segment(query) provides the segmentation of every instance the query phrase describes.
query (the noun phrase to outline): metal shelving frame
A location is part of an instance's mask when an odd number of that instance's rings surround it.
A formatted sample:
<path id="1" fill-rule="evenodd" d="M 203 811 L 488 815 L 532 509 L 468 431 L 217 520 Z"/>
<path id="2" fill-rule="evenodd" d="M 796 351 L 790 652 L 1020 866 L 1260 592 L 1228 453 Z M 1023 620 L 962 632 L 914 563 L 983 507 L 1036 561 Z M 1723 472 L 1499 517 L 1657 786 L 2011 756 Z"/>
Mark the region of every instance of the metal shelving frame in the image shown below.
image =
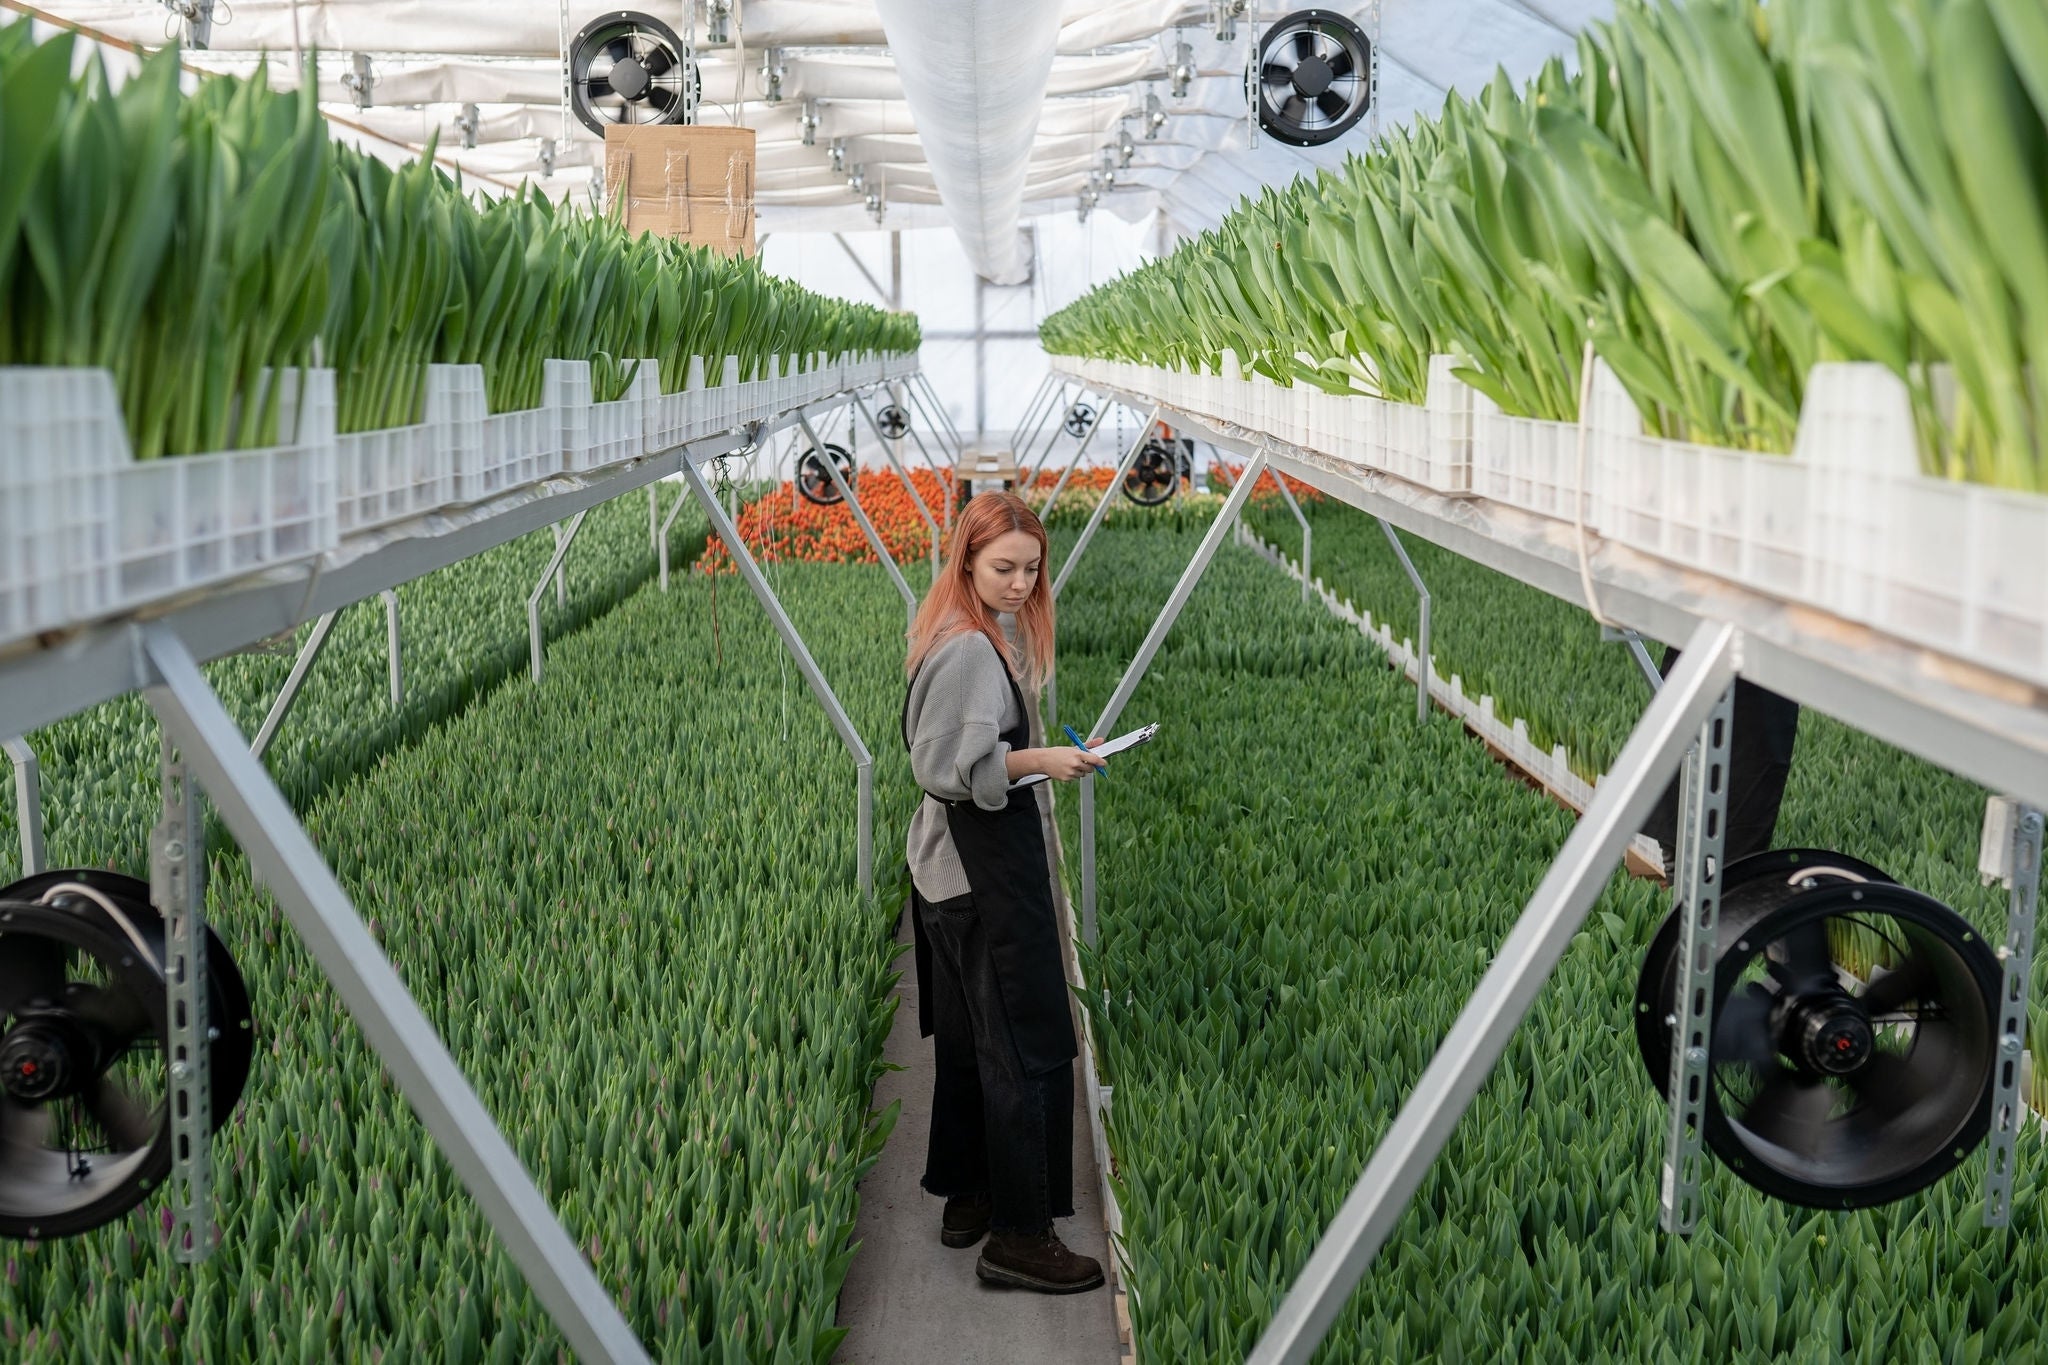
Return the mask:
<path id="1" fill-rule="evenodd" d="M 1160 401 L 1152 395 L 1067 374 L 1101 399 L 1171 413 L 1176 425 L 1250 461 L 1233 501 L 1266 466 L 1376 517 L 1388 532 L 1407 531 L 1644 636 L 1685 643 L 1680 664 L 1657 690 L 1613 766 L 1321 1239 L 1249 1358 L 1253 1365 L 1307 1365 L 1544 985 L 1659 794 L 1679 775 L 1685 815 L 1675 884 L 1693 891 L 1683 939 L 1689 960 L 1714 939 L 1719 825 L 1710 773 L 1729 742 L 1732 684 L 1740 675 L 2023 803 L 2011 864 L 2013 919 L 2002 950 L 2007 980 L 2005 1054 L 2016 1059 L 2021 1043 L 2009 1020 L 2022 1020 L 2040 852 L 2038 810 L 2048 803 L 2048 698 L 2033 688 L 1810 607 L 1783 601 L 1604 542 L 1585 549 L 1567 525 L 1478 498 L 1452 496 Z M 1698 1216 L 1699 1106 L 1675 1104 L 1666 1142 L 1663 1224 L 1681 1232 Z M 1700 992 L 1675 1016 L 1674 1093 L 1703 1076 L 1706 1049 L 1682 1044 L 1712 1035 L 1711 992 Z M 1127 700 L 1203 561 L 1199 553 L 1113 697 L 1104 725 Z M 1084 908 L 1093 903 L 1092 781 L 1082 781 Z M 2009 1151 L 2002 1172 L 1995 1152 L 1987 1169 L 1991 1195 L 2010 1174 Z"/>
<path id="2" fill-rule="evenodd" d="M 645 1363 L 646 1352 L 362 920 L 351 900 L 200 670 L 199 663 L 320 621 L 264 731 L 272 734 L 342 609 L 541 528 L 581 519 L 592 507 L 681 474 L 738 563 L 855 760 L 866 801 L 857 831 L 861 889 L 872 896 L 871 759 L 847 715 L 699 470 L 700 465 L 749 447 L 805 417 L 799 409 L 747 428 L 581 475 L 559 475 L 472 507 L 447 509 L 359 536 L 314 559 L 272 569 L 128 616 L 87 624 L 45 647 L 30 641 L 0 653 L 0 736 L 18 736 L 130 691 L 141 691 L 164 727 L 166 797 L 185 809 L 187 774 L 195 776 L 381 1060 L 580 1360 Z M 180 1242 L 182 1259 L 203 1257 L 213 1237 L 202 1133 L 189 1123 L 179 1129 L 198 1161 L 181 1163 L 174 1214 L 193 1236 Z M 150 837 L 153 864 L 173 889 L 195 884 L 197 820 L 167 818 Z M 24 742 L 8 739 L 25 834 L 41 829 L 34 754 Z M 191 1048 L 172 1085 L 187 1094 L 207 1092 L 206 1049 Z M 170 918 L 188 942 L 198 943 L 202 909 L 195 892 L 177 895 Z M 196 995 L 197 976 L 174 974 L 167 984 L 173 1006 Z M 557 531 L 557 550 L 533 600 L 558 573 L 572 538 Z M 398 685 L 395 614 L 389 618 L 394 699 Z M 818 412 L 856 397 L 858 389 L 809 405 Z"/>

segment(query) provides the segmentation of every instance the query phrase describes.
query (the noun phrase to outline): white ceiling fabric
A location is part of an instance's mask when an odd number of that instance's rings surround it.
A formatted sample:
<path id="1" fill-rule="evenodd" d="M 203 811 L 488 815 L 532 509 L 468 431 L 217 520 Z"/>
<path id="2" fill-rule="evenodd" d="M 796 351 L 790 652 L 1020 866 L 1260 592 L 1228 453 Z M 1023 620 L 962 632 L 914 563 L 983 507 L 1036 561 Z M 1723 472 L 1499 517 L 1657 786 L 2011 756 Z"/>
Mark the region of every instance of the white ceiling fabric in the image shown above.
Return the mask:
<path id="1" fill-rule="evenodd" d="M 713 47 L 686 0 L 571 0 L 571 30 L 623 3 L 695 36 L 704 90 L 703 123 L 748 125 L 759 132 L 758 186 L 764 231 L 801 220 L 847 230 L 876 226 L 861 207 L 867 189 L 885 198 L 884 228 L 927 224 L 940 198 L 978 270 L 1014 275 L 1019 218 L 1072 211 L 1107 149 L 1130 135 L 1136 155 L 1101 197 L 1102 208 L 1131 221 L 1158 211 L 1176 236 L 1210 228 L 1243 197 L 1366 147 L 1371 123 L 1321 149 L 1293 150 L 1262 136 L 1250 147 L 1241 76 L 1253 30 L 1303 5 L 1256 3 L 1231 45 L 1215 40 L 1208 0 L 737 0 L 729 42 Z M 521 0 L 235 0 L 223 5 L 210 52 L 192 56 L 209 68 L 247 72 L 262 52 L 319 49 L 321 95 L 331 112 L 382 137 L 417 147 L 438 134 L 443 161 L 509 184 L 528 179 L 555 196 L 582 195 L 599 160 L 597 139 L 563 120 L 560 5 Z M 1520 81 L 1554 54 L 1570 54 L 1578 29 L 1613 10 L 1609 0 L 1340 0 L 1323 6 L 1349 14 L 1379 39 L 1378 127 L 1436 111 L 1447 90 L 1477 91 L 1499 66 Z M 37 0 L 39 7 L 126 41 L 156 47 L 176 28 L 159 0 Z M 1173 99 L 1166 74 L 1176 38 L 1190 43 L 1201 76 L 1185 98 Z M 357 51 L 372 54 L 372 107 L 360 110 L 339 80 Z M 783 48 L 782 101 L 763 103 L 762 56 Z M 481 106 L 477 148 L 462 151 L 455 121 L 466 103 Z M 1145 138 L 1141 115 L 1147 95 L 1157 95 L 1170 117 L 1155 138 Z M 832 140 L 844 139 L 846 165 L 866 171 L 863 192 L 829 166 Z M 799 118 L 808 101 L 819 118 L 813 145 L 803 146 Z M 542 140 L 554 139 L 554 175 L 542 180 Z M 271 74 L 276 85 L 294 84 L 288 60 Z"/>

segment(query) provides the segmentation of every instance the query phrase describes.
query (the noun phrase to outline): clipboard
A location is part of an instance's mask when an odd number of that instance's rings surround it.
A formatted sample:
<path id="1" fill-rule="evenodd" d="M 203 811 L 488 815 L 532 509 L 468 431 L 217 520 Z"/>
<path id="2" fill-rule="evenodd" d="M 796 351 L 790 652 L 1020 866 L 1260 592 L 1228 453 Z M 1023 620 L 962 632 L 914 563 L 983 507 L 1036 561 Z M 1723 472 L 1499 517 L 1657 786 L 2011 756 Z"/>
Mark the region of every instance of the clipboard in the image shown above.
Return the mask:
<path id="1" fill-rule="evenodd" d="M 1160 724 L 1154 723 L 1110 740 L 1089 751 L 1105 758 L 1109 758 L 1136 748 L 1151 741 L 1158 731 Z M 1009 791 L 1030 786 L 1049 780 L 1046 774 L 1036 773 L 1027 776 L 1009 785 Z"/>

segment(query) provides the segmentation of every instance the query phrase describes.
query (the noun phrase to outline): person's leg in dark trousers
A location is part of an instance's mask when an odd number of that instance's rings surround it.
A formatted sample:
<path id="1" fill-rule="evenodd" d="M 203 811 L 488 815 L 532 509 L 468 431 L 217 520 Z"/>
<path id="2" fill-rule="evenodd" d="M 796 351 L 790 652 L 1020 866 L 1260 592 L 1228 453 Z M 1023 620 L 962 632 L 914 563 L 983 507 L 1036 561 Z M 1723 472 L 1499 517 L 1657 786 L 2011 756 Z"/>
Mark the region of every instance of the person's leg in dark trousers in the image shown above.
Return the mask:
<path id="1" fill-rule="evenodd" d="M 1039 1076 L 1026 1076 L 1018 1059 L 980 919 L 968 897 L 954 901 L 918 904 L 933 958 L 934 1030 L 937 1055 L 933 1116 L 924 1187 L 933 1194 L 954 1195 L 988 1190 L 993 1201 L 993 1229 L 1035 1231 L 1072 1212 L 1072 1068 L 1065 1065 Z M 969 1112 L 977 1094 L 980 1112 Z"/>
<path id="2" fill-rule="evenodd" d="M 1789 777 L 1801 709 L 1797 703 L 1740 678 L 1736 681 L 1730 743 L 1728 807 L 1723 859 L 1730 861 L 1770 849 Z M 1675 861 L 1679 781 L 1675 778 L 1647 819 L 1642 832 L 1660 844 L 1668 873 Z M 1680 650 L 1667 648 L 1661 671 L 1668 678 L 1678 662 Z"/>

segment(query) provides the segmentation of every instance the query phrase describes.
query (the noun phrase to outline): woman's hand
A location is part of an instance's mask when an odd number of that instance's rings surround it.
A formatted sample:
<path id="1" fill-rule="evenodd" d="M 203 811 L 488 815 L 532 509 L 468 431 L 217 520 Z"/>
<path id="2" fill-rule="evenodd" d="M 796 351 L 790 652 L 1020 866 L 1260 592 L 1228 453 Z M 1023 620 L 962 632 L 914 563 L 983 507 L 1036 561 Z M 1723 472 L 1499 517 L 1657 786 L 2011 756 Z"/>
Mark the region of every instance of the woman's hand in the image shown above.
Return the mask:
<path id="1" fill-rule="evenodd" d="M 1106 759 L 1087 750 L 1071 747 L 1058 747 L 1035 751 L 1039 757 L 1039 769 L 1052 779 L 1062 781 L 1074 781 L 1106 766 Z M 1087 741 L 1091 747 L 1106 742 L 1100 736 Z"/>

